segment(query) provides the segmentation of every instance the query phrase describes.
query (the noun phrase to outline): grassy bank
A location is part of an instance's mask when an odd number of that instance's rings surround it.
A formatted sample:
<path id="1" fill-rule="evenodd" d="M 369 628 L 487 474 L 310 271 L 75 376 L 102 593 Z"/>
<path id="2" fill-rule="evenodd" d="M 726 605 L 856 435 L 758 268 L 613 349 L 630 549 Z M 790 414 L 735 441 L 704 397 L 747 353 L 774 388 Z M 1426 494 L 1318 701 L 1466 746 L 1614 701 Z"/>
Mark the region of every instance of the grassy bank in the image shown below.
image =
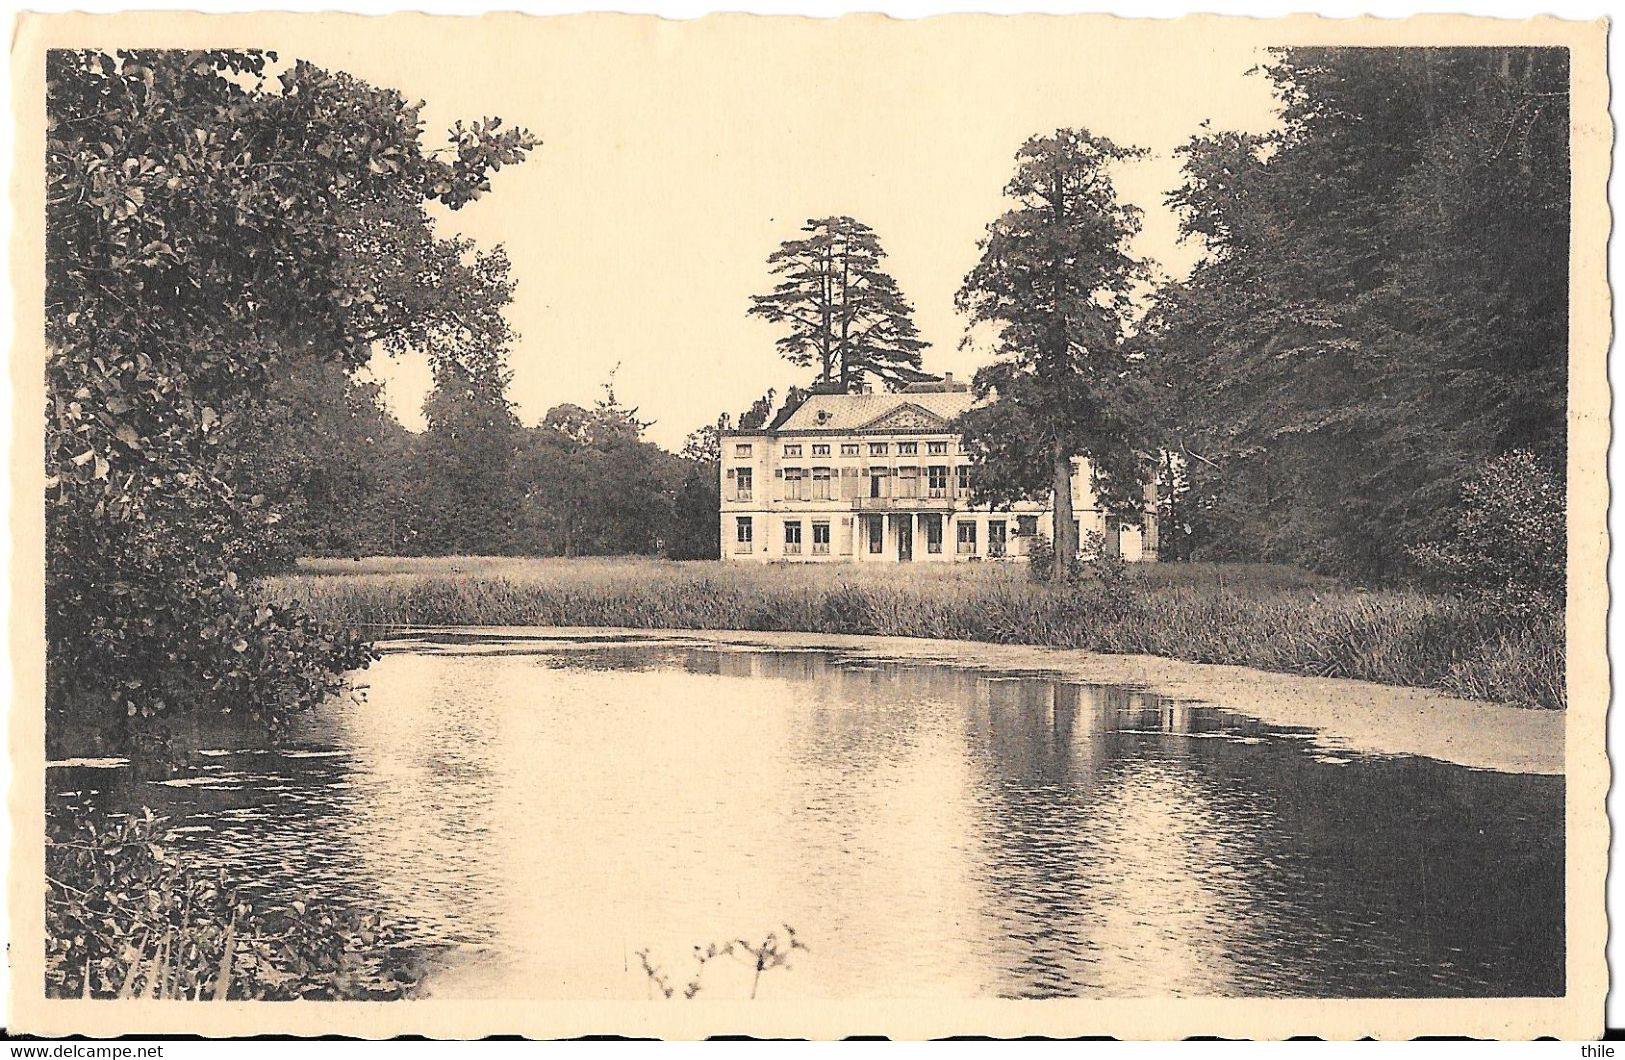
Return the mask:
<path id="1" fill-rule="evenodd" d="M 1117 587 L 1091 583 L 1078 587 L 1031 584 L 1022 565 L 750 566 L 624 558 L 579 560 L 450 557 L 307 561 L 298 573 L 271 580 L 268 589 L 279 598 L 298 598 L 323 620 L 366 625 L 555 625 L 796 631 L 903 636 L 1054 646 L 1115 653 L 1141 653 L 1194 661 L 1434 688 L 1464 697 L 1555 709 L 1565 706 L 1563 629 L 1555 619 L 1524 630 L 1504 630 L 1494 617 L 1460 602 L 1408 591 L 1366 592 L 1290 569 L 1247 565 L 1177 564 L 1136 566 Z"/>

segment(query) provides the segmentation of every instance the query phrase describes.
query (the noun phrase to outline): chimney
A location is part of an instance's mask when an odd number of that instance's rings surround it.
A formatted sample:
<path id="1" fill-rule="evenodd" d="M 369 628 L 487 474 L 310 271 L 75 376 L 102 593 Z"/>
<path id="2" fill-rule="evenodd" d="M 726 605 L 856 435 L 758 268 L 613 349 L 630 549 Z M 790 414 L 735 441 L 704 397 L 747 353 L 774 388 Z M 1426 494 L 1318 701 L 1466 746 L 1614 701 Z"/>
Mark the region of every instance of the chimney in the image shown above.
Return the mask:
<path id="1" fill-rule="evenodd" d="M 951 372 L 945 372 L 943 376 L 943 381 L 946 383 L 951 385 L 954 381 L 954 374 Z"/>
<path id="2" fill-rule="evenodd" d="M 872 395 L 874 392 L 872 384 L 866 382 L 860 385 L 860 394 L 868 395 Z"/>

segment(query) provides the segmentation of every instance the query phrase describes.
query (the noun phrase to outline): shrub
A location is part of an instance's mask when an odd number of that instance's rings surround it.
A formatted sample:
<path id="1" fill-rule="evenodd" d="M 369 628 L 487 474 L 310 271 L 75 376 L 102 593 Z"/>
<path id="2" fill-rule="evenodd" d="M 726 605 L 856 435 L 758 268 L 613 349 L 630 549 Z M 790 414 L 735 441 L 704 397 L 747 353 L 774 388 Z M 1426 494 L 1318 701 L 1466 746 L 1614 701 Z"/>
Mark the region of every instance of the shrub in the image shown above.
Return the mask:
<path id="1" fill-rule="evenodd" d="M 1128 564 L 1121 556 L 1108 553 L 1104 546 L 1104 535 L 1096 531 L 1083 531 L 1079 544 L 1080 555 L 1068 565 L 1067 582 L 1075 585 L 1092 580 L 1107 586 L 1119 586 L 1124 580 L 1128 571 Z M 1035 582 L 1046 583 L 1053 580 L 1054 547 L 1049 538 L 1040 535 L 1031 540 L 1027 556 L 1029 578 Z"/>
<path id="2" fill-rule="evenodd" d="M 125 819 L 52 822 L 46 848 L 46 994 L 52 997 L 149 998 L 203 1000 L 391 999 L 403 996 L 416 982 L 411 963 L 378 916 L 299 898 L 275 905 L 239 897 L 220 876 L 194 871 L 160 841 L 161 820 L 147 810 Z"/>
<path id="3" fill-rule="evenodd" d="M 1528 451 L 1513 451 L 1486 462 L 1465 484 L 1447 536 L 1413 549 L 1411 555 L 1432 583 L 1478 600 L 1514 620 L 1525 621 L 1561 611 L 1565 594 L 1566 502 L 1561 482 L 1552 469 Z"/>
<path id="4" fill-rule="evenodd" d="M 1032 538 L 1027 551 L 1027 575 L 1034 582 L 1045 583 L 1053 580 L 1054 573 L 1053 566 L 1054 548 L 1049 538 L 1040 534 Z"/>
<path id="5" fill-rule="evenodd" d="M 1081 564 L 1077 564 L 1074 577 L 1084 576 L 1092 578 L 1107 586 L 1115 587 L 1120 585 L 1126 576 L 1128 568 L 1127 563 L 1118 552 L 1111 552 L 1105 546 L 1105 535 L 1097 531 L 1085 531 L 1080 542 Z"/>

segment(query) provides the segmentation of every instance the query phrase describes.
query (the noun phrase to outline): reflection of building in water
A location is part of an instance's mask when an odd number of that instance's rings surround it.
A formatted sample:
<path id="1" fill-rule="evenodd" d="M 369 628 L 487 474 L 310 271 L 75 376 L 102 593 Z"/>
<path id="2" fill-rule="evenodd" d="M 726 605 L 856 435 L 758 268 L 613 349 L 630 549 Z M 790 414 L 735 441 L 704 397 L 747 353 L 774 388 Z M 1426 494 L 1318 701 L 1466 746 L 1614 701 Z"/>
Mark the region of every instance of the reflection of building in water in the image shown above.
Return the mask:
<path id="1" fill-rule="evenodd" d="M 1160 729 L 1165 732 L 1186 734 L 1193 731 L 1192 724 L 1195 710 L 1190 704 L 1165 702 L 1157 710 Z"/>
<path id="2" fill-rule="evenodd" d="M 949 378 L 916 384 L 899 393 L 813 393 L 781 421 L 759 430 L 725 432 L 722 441 L 720 510 L 723 560 L 813 562 L 944 562 L 997 560 L 1026 554 L 1040 536 L 1053 539 L 1052 501 L 1019 501 L 1006 511 L 972 507 L 972 466 L 952 422 L 974 404 L 968 387 Z M 1071 487 L 1074 520 L 1080 533 L 1098 533 L 1106 552 L 1134 561 L 1157 558 L 1156 491 L 1148 486 L 1142 529 L 1107 514 L 1095 494 L 1088 460 L 1073 460 Z"/>
<path id="3" fill-rule="evenodd" d="M 1113 688 L 1103 690 L 1110 700 L 1110 704 L 1119 719 L 1116 728 L 1138 732 L 1161 732 L 1173 734 L 1190 734 L 1199 728 L 1202 708 L 1186 703 L 1171 700 L 1156 694 L 1128 689 Z"/>
<path id="4" fill-rule="evenodd" d="M 1108 689 L 1040 677 L 969 675 L 973 683 L 970 717 L 975 739 L 984 749 L 984 755 L 1001 776 L 1018 783 L 1048 782 L 1068 783 L 1080 769 L 1087 770 L 1100 752 L 1098 737 L 1107 726 L 1111 710 Z"/>
<path id="5" fill-rule="evenodd" d="M 1190 756 L 1195 740 L 1158 738 L 1157 733 L 1188 734 L 1197 725 L 1197 711 L 1141 691 L 1024 678 L 985 680 L 971 735 L 980 745 L 980 832 L 987 856 L 979 863 L 983 915 L 993 920 L 1004 943 L 999 958 L 1006 979 L 994 988 L 1008 996 L 1146 996 L 1223 992 L 1233 978 L 1234 950 L 1261 929 L 1257 920 L 1232 915 L 1245 904 L 1248 875 L 1232 867 L 1254 843 L 1232 816 L 1221 812 Z"/>

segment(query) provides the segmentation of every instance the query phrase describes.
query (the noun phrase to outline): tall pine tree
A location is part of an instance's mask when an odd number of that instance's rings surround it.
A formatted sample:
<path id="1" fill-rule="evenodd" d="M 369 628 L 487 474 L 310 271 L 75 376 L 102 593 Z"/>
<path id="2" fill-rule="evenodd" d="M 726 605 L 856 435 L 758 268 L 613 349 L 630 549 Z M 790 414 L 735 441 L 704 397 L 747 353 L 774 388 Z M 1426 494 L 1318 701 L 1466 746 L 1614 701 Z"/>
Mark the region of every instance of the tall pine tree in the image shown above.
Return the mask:
<path id="1" fill-rule="evenodd" d="M 768 259 L 771 273 L 778 278 L 773 292 L 752 297 L 749 313 L 787 329 L 775 344 L 782 355 L 796 366 L 817 368 L 816 384 L 837 385 L 843 392 L 855 389 L 870 375 L 894 386 L 930 377 L 919 370 L 924 346 L 912 319 L 912 309 L 894 279 L 880 266 L 885 254 L 873 229 L 849 216 L 835 216 L 807 221 L 803 238 L 787 240 Z"/>

